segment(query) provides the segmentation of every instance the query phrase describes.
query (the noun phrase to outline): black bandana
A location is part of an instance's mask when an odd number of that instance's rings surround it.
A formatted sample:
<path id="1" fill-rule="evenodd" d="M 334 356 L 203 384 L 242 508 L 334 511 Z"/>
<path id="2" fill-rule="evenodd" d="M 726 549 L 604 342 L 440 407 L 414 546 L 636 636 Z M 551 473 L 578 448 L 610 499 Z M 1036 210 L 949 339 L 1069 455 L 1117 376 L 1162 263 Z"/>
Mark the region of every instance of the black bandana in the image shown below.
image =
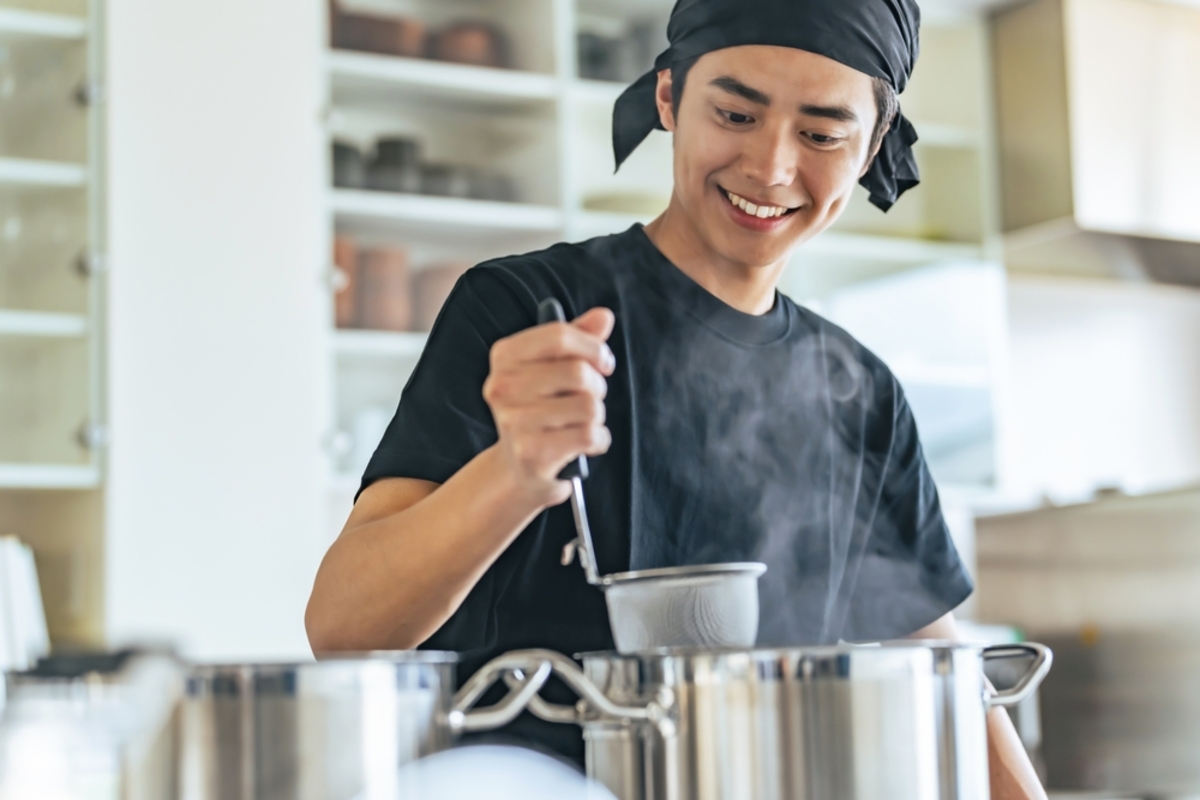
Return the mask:
<path id="1" fill-rule="evenodd" d="M 904 90 L 919 51 L 919 11 L 915 0 L 678 0 L 671 14 L 667 33 L 670 47 L 656 59 L 655 68 L 632 84 L 616 102 L 613 120 L 614 151 L 617 168 L 654 128 L 662 129 L 655 101 L 656 71 L 715 50 L 742 45 L 774 45 L 800 49 L 828 57 L 865 74 L 887 80 L 898 94 Z M 912 147 L 917 140 L 916 130 L 902 114 L 897 114 L 872 165 L 860 182 L 870 193 L 871 202 L 886 212 L 904 191 L 920 182 Z"/>

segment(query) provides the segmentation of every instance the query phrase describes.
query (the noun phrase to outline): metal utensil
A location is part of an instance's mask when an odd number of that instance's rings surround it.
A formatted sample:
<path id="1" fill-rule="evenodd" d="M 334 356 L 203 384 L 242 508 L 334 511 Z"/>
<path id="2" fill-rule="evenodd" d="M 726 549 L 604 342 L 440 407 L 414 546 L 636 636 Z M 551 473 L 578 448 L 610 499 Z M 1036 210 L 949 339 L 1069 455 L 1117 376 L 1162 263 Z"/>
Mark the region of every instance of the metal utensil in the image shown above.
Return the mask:
<path id="1" fill-rule="evenodd" d="M 558 477 L 563 480 L 571 480 L 573 489 L 571 499 L 572 509 L 578 536 L 564 547 L 562 558 L 563 566 L 569 565 L 574 559 L 577 551 L 589 584 L 598 585 L 602 582 L 598 572 L 596 558 L 585 506 L 582 481 L 588 477 L 589 471 L 586 457 L 582 455 L 565 466 Z M 538 310 L 538 325 L 554 322 L 567 322 L 563 308 L 556 298 L 549 298 L 540 302 Z"/>
<path id="2" fill-rule="evenodd" d="M 604 590 L 614 641 L 619 652 L 631 653 L 664 647 L 751 647 L 756 643 L 759 614 L 757 580 L 766 570 L 766 564 L 755 562 L 712 564 L 633 571 L 600 576 L 583 497 L 583 480 L 588 477 L 588 462 L 582 455 L 563 469 L 558 478 L 572 481 L 571 503 L 578 537 L 563 547 L 562 565 L 570 565 L 577 552 L 589 583 Z M 539 324 L 566 320 L 562 305 L 553 297 L 539 303 Z"/>

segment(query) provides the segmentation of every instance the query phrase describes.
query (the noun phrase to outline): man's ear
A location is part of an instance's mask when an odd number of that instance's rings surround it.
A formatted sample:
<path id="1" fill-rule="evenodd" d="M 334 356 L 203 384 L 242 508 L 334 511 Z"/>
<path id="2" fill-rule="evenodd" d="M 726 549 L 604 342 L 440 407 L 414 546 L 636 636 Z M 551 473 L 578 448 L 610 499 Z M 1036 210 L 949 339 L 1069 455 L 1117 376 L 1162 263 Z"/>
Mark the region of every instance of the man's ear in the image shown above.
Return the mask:
<path id="1" fill-rule="evenodd" d="M 661 123 L 668 132 L 675 132 L 675 116 L 672 98 L 673 84 L 670 69 L 664 69 L 657 72 L 656 103 Z"/>
<path id="2" fill-rule="evenodd" d="M 882 140 L 874 146 L 864 164 L 859 176 L 860 181 L 864 177 L 869 170 L 882 146 Z"/>

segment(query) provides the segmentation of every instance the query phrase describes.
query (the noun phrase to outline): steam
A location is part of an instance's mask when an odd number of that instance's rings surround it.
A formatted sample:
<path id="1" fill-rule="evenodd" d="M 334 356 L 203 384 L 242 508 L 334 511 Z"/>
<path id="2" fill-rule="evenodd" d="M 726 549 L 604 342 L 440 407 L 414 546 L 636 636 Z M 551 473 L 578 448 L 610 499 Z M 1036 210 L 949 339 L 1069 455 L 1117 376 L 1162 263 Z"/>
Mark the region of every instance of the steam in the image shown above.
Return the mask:
<path id="1" fill-rule="evenodd" d="M 880 543 L 898 539 L 894 530 L 879 538 L 873 535 L 888 515 L 878 514 L 883 476 L 888 463 L 892 405 L 876 403 L 878 380 L 890 380 L 886 373 L 867 370 L 853 344 L 823 327 L 802 340 L 747 347 L 728 342 L 717 333 L 683 326 L 691 333 L 665 328 L 642 404 L 651 408 L 646 420 L 656 427 L 651 439 L 667 449 L 663 454 L 643 453 L 642 476 L 659 502 L 632 515 L 647 525 L 632 532 L 632 569 L 736 561 L 762 561 L 769 566 L 760 583 L 760 645 L 795 645 L 837 642 L 851 628 L 854 614 L 875 613 L 881 626 L 902 611 L 886 606 L 859 610 L 854 589 L 867 576 L 871 597 L 909 597 L 919 586 L 920 572 L 911 554 L 886 553 Z M 697 469 L 672 465 L 671 442 L 695 441 L 708 463 Z M 793 326 L 811 324 L 805 319 L 792 319 Z"/>

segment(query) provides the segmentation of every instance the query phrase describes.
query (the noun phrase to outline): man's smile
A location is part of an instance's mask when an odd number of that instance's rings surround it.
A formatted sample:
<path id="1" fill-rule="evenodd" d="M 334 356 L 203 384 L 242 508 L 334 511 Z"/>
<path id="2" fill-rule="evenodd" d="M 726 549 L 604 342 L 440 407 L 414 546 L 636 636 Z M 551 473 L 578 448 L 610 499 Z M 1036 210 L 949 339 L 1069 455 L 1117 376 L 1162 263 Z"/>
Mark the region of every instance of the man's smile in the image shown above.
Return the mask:
<path id="1" fill-rule="evenodd" d="M 732 192 L 718 185 L 718 189 L 733 220 L 743 227 L 760 232 L 773 230 L 783 225 L 788 217 L 799 209 L 780 205 L 769 204 L 764 201 L 755 201 Z"/>

